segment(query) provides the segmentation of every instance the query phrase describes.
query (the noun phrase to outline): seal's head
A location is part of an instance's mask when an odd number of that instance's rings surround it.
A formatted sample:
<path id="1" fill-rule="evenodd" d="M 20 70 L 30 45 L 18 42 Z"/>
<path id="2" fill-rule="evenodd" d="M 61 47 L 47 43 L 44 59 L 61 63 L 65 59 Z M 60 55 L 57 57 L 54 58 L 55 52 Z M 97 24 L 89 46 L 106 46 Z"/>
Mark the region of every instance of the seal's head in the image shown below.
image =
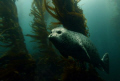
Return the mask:
<path id="1" fill-rule="evenodd" d="M 58 27 L 53 29 L 52 28 L 51 33 L 48 37 L 50 40 L 51 41 L 56 41 L 60 40 L 61 36 L 65 33 L 66 29 L 62 27 Z"/>
<path id="2" fill-rule="evenodd" d="M 65 38 L 67 37 L 64 37 L 66 33 L 67 29 L 66 29 L 62 27 L 58 27 L 53 29 L 52 28 L 51 33 L 48 37 L 51 42 L 56 46 L 54 47 L 58 47 L 56 48 L 63 46 L 61 45 L 65 45 Z"/>

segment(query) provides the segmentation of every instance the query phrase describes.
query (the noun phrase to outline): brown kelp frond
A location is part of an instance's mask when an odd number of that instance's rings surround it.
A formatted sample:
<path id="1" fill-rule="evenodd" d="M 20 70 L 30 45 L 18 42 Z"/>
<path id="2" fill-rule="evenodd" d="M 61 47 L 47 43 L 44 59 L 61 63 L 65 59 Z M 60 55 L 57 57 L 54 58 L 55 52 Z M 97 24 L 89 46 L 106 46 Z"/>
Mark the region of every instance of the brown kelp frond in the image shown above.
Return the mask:
<path id="1" fill-rule="evenodd" d="M 31 16 L 32 14 L 34 17 L 33 21 L 31 25 L 31 26 L 33 30 L 34 35 L 28 35 L 30 34 L 26 35 L 29 36 L 35 39 L 39 46 L 38 45 L 39 49 L 45 49 L 49 47 L 48 44 L 48 34 L 46 24 L 44 18 L 44 11 L 45 11 L 42 5 L 44 5 L 43 2 L 45 1 L 41 0 L 34 0 L 32 4 Z M 45 46 L 47 47 L 44 47 Z"/>
<path id="2" fill-rule="evenodd" d="M 38 16 L 38 20 L 40 16 L 41 18 L 39 19 L 42 19 L 44 15 L 45 8 L 43 2 L 44 4 L 43 0 L 34 0 L 32 4 L 32 8 L 31 13 L 33 15 L 37 18 Z"/>
<path id="3" fill-rule="evenodd" d="M 15 4 L 15 0 L 1 0 L 0 3 L 0 44 L 3 44 L 1 45 L 0 46 L 4 47 L 2 46 L 8 47 L 9 51 L 8 51 L 1 56 L 3 57 L 0 57 L 0 80 L 7 81 L 33 81 L 34 77 L 35 73 L 34 75 L 35 62 L 28 53 L 28 52 L 25 45 L 24 41 L 24 37 L 22 33 L 22 30 L 18 22 L 18 18 L 16 5 Z"/>
<path id="4" fill-rule="evenodd" d="M 33 38 L 34 38 L 34 42 L 36 39 L 36 41 L 38 44 L 39 49 L 45 49 L 49 47 L 48 44 L 48 35 L 47 28 L 44 18 L 44 13 L 45 9 L 44 11 L 45 8 L 42 7 L 45 7 L 43 3 L 45 1 L 41 0 L 34 0 L 32 4 L 32 6 L 31 15 L 34 16 L 33 21 L 31 25 L 31 26 L 33 30 L 32 33 L 33 31 L 34 35 L 31 35 L 27 34 L 27 36 L 29 36 Z M 45 45 L 42 45 L 43 44 Z M 44 47 L 45 46 L 47 47 Z"/>
<path id="5" fill-rule="evenodd" d="M 61 25 L 61 22 L 51 22 L 51 24 L 56 25 Z"/>
<path id="6" fill-rule="evenodd" d="M 34 0 L 32 4 L 32 10 L 31 10 L 31 15 L 33 15 L 34 17 L 33 21 L 31 25 L 32 26 L 33 32 L 34 34 L 36 34 L 34 35 L 34 39 L 36 39 L 37 41 L 43 38 L 42 37 L 47 37 L 47 33 L 46 32 L 48 31 L 46 31 L 46 25 L 44 20 L 44 11 L 45 11 L 44 5 L 43 2 L 44 2 L 43 0 Z M 33 37 L 33 35 L 27 35 L 27 36 L 30 36 Z M 46 34 L 42 34 L 42 33 L 46 33 Z M 37 35 L 35 36 L 35 35 Z M 37 37 L 35 38 L 35 37 Z M 38 37 L 39 36 L 39 37 Z M 41 36 L 41 37 L 40 36 Z"/>
<path id="7" fill-rule="evenodd" d="M 48 36 L 47 27 L 45 22 L 44 15 L 45 10 L 43 9 L 46 9 L 42 7 L 45 7 L 43 3 L 45 1 L 41 0 L 34 0 L 32 4 L 32 6 L 31 15 L 34 16 L 33 21 L 31 25 L 31 26 L 33 30 L 34 31 L 32 31 L 34 35 L 30 35 L 28 34 L 26 35 L 31 37 L 34 38 L 34 43 L 36 39 L 37 44 L 38 42 L 38 47 L 41 54 L 45 55 L 45 58 L 51 56 L 49 55 L 53 53 L 54 55 L 55 53 L 53 48 L 52 50 L 52 46 L 48 40 Z"/>
<path id="8" fill-rule="evenodd" d="M 80 17 L 84 17 L 84 15 L 76 12 L 68 12 L 69 15 L 74 16 Z"/>
<path id="9" fill-rule="evenodd" d="M 24 42 L 24 39 L 21 28 L 18 22 L 18 18 L 17 9 L 15 3 L 16 0 L 1 0 L 0 3 L 0 13 L 1 11 L 0 16 L 0 40 L 1 44 L 0 46 L 5 47 L 16 47 L 17 50 L 22 50 L 27 52 Z"/>
<path id="10" fill-rule="evenodd" d="M 48 35 L 47 26 L 44 18 L 45 16 L 45 11 L 43 7 L 44 7 L 46 6 L 42 6 L 44 1 L 42 0 L 34 0 L 32 5 L 31 16 L 35 17 L 33 19 L 33 23 L 32 21 L 31 26 L 33 30 L 32 33 L 33 31 L 33 35 L 26 34 L 28 35 L 26 36 L 29 36 L 33 38 L 34 39 L 33 42 L 37 42 L 38 50 L 38 52 L 33 55 L 34 57 L 37 61 L 37 70 L 36 68 L 37 72 L 41 75 L 35 76 L 40 80 L 45 81 L 45 80 L 47 81 L 51 79 L 55 74 L 57 69 L 51 69 L 54 67 L 58 68 L 57 67 L 57 64 L 58 56 L 53 48 L 52 44 L 50 43 L 48 39 Z M 48 73 L 50 74 L 48 77 Z M 42 76 L 43 75 L 45 76 Z"/>
<path id="11" fill-rule="evenodd" d="M 83 10 L 78 8 L 77 4 L 80 0 L 75 1 L 77 0 L 52 0 L 54 7 L 55 8 L 53 8 L 46 3 L 46 0 L 43 1 L 45 1 L 45 5 L 46 9 L 55 19 L 59 20 L 59 22 L 61 22 L 65 28 L 66 28 L 73 31 L 79 32 L 87 36 L 88 36 L 89 32 L 88 34 L 88 29 L 86 23 L 86 19 L 83 14 Z"/>
<path id="12" fill-rule="evenodd" d="M 46 10 L 51 14 L 54 18 L 59 19 L 57 15 L 52 12 L 51 11 L 51 10 L 55 11 L 55 9 L 49 6 L 46 2 L 46 0 L 44 0 Z M 49 9 L 50 9 L 50 10 L 49 11 Z"/>

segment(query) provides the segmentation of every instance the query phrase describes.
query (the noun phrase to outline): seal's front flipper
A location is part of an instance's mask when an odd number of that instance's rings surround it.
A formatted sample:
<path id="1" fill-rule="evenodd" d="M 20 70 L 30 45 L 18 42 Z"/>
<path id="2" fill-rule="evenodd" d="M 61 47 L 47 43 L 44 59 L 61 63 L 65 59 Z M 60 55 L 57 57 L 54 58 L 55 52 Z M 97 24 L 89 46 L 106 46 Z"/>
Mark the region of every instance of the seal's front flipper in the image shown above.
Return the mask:
<path id="1" fill-rule="evenodd" d="M 82 48 L 85 52 L 89 60 L 90 60 L 90 57 L 85 47 L 83 45 Z"/>

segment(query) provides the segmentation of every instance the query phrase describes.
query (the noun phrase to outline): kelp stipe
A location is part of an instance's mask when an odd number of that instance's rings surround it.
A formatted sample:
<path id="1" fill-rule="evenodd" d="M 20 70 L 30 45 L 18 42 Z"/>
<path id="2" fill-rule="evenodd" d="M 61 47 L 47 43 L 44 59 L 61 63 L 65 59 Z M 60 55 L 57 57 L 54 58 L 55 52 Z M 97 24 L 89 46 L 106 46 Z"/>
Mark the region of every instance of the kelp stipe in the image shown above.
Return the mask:
<path id="1" fill-rule="evenodd" d="M 21 28 L 18 22 L 18 18 L 17 9 L 15 3 L 16 0 L 1 0 L 0 3 L 0 42 L 1 42 L 0 44 L 1 48 L 4 47 L 8 48 L 9 50 L 4 53 L 0 59 L 0 80 L 7 81 L 25 81 L 29 80 L 30 81 L 34 81 L 34 76 L 35 62 L 30 55 L 29 55 L 24 42 L 24 36 L 23 36 Z"/>
<path id="2" fill-rule="evenodd" d="M 45 12 L 44 1 L 42 0 L 34 0 L 32 4 L 32 7 L 31 14 L 29 15 L 33 16 L 33 20 L 31 24 L 31 26 L 33 30 L 32 33 L 33 31 L 33 35 L 27 34 L 27 36 L 29 36 L 33 38 L 34 40 L 31 42 L 37 42 L 37 44 L 38 48 L 37 48 L 39 52 L 38 53 L 34 53 L 33 55 L 36 60 L 37 67 L 36 71 L 37 75 L 36 74 L 36 79 L 42 81 L 51 81 L 54 76 L 60 74 L 59 71 L 58 69 L 57 71 L 57 67 L 60 67 L 56 65 L 58 65 L 57 62 L 59 59 L 59 58 L 54 49 L 53 48 L 52 44 L 49 42 L 48 38 L 47 25 L 46 25 L 44 16 Z"/>

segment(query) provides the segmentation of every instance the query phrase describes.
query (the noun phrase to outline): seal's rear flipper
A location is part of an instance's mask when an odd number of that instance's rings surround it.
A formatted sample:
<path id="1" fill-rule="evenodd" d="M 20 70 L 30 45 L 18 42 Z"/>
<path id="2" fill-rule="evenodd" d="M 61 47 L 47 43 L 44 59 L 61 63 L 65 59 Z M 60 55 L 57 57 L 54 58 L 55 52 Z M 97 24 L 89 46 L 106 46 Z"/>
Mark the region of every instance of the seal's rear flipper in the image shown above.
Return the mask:
<path id="1" fill-rule="evenodd" d="M 108 53 L 106 53 L 102 56 L 104 57 L 101 59 L 103 61 L 102 65 L 104 70 L 109 74 L 109 58 Z"/>

